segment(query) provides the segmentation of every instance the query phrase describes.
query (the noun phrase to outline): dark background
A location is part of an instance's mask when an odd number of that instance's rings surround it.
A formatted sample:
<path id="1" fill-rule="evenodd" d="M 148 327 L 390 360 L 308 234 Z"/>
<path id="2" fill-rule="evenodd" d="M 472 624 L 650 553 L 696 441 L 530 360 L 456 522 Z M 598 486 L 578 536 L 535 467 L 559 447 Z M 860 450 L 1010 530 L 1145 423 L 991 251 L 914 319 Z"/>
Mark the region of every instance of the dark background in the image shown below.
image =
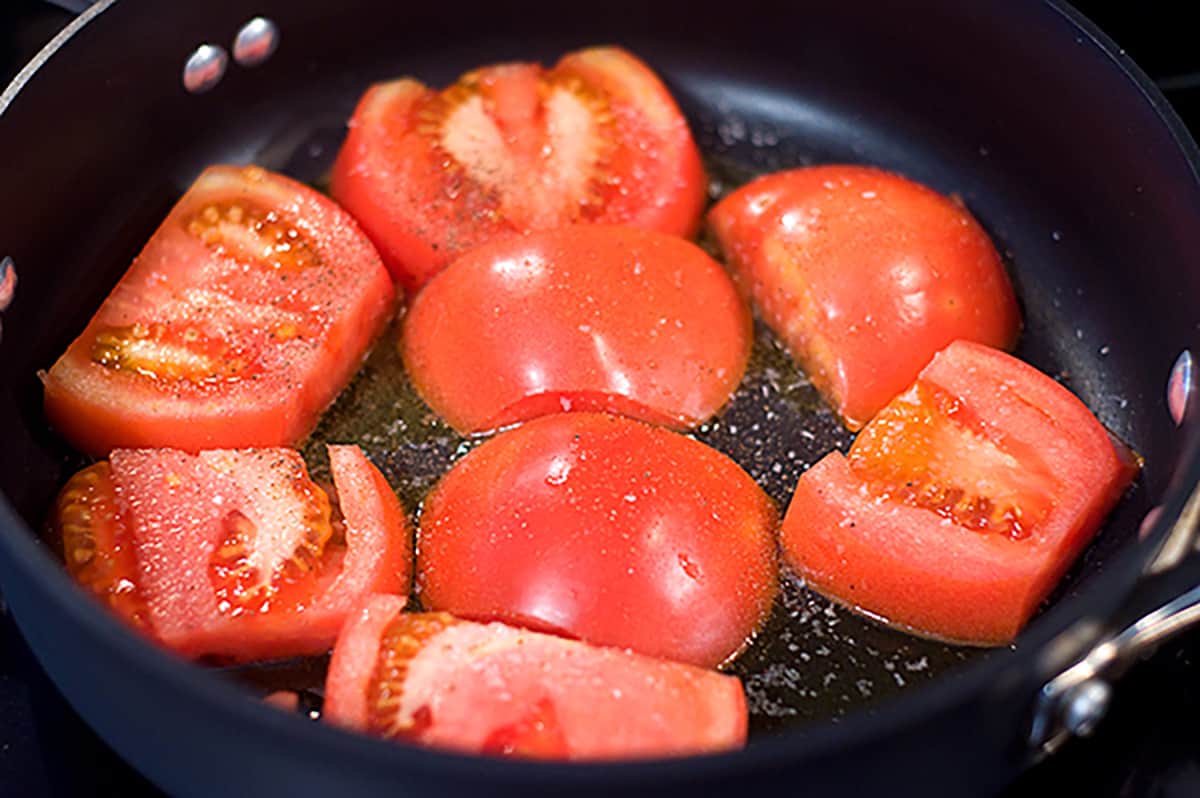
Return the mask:
<path id="1" fill-rule="evenodd" d="M 1048 795 L 1117 796 L 1124 798 L 1179 798 L 1200 796 L 1200 661 L 1200 631 L 1171 642 L 1135 667 L 1119 685 L 1110 714 L 1093 738 L 1072 743 L 1052 759 L 1036 767 L 1007 789 L 1001 798 Z M 158 794 L 97 739 L 62 700 L 29 653 L 0 602 L 0 798 L 66 796 L 138 796 Z M 1075 4 L 1124 48 L 1157 82 L 1199 139 L 1200 135 L 1200 52 L 1187 2 L 1103 2 L 1081 0 Z M 70 14 L 45 3 L 20 0 L 0 0 L 0 87 L 70 19 Z M 904 796 L 903 786 L 898 784 L 894 795 Z"/>

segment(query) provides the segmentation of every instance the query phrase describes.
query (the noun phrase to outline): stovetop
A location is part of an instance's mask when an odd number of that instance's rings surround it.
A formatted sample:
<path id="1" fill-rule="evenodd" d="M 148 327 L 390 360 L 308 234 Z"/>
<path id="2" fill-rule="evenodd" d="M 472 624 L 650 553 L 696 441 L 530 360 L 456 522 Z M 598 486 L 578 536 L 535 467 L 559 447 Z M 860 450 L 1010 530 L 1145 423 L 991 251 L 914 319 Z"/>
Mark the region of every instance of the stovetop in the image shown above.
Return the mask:
<path id="1" fill-rule="evenodd" d="M 1055 794 L 1133 798 L 1189 798 L 1200 795 L 1200 661 L 1199 630 L 1163 646 L 1156 654 L 1138 665 L 1119 683 L 1110 713 L 1092 738 L 1075 741 L 1019 778 L 997 798 L 1011 798 Z M 130 798 L 161 795 L 96 737 L 59 695 L 32 656 L 0 602 L 0 797 L 48 798 L 121 795 Z M 1185 11 L 1190 4 L 1107 3 L 1081 0 L 1075 4 L 1122 46 L 1157 81 L 1196 136 L 1200 139 L 1200 58 Z M 70 18 L 69 14 L 47 4 L 23 0 L 0 0 L 0 87 Z M 903 796 L 903 785 L 897 785 L 896 796 Z"/>

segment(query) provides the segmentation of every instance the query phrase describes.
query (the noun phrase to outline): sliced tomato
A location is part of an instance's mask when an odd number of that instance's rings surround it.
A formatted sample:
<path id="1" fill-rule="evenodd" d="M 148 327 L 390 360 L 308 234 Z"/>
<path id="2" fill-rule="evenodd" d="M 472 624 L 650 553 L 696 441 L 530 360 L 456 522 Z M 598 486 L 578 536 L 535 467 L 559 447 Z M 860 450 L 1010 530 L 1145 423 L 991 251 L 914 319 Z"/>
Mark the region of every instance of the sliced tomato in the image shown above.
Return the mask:
<path id="1" fill-rule="evenodd" d="M 495 623 L 485 624 L 462 621 L 444 613 L 404 614 L 402 598 L 374 597 L 344 628 L 335 648 L 327 679 L 323 718 L 341 726 L 415 744 L 500 756 L 546 759 L 605 759 L 696 754 L 738 748 L 745 743 L 748 711 L 738 678 L 612 648 L 603 648 Z"/>
<path id="2" fill-rule="evenodd" d="M 206 448 L 292 445 L 309 432 L 320 414 L 359 367 L 370 344 L 393 312 L 394 294 L 389 277 L 372 245 L 345 212 L 314 190 L 258 168 L 213 167 L 205 171 L 179 201 L 86 328 L 45 376 L 45 408 L 52 425 L 78 448 L 102 458 L 115 448 L 170 447 L 194 452 Z"/>
<path id="3" fill-rule="evenodd" d="M 356 446 L 331 446 L 328 453 L 336 496 L 331 497 L 311 480 L 297 452 L 288 449 L 210 450 L 193 455 L 177 450 L 115 450 L 109 461 L 87 469 L 69 481 L 59 498 L 53 522 L 62 533 L 68 571 L 122 615 L 173 650 L 190 658 L 205 655 L 238 661 L 318 653 L 329 649 L 347 613 L 368 593 L 395 592 L 406 596 L 411 582 L 412 540 L 407 518 L 394 493 Z"/>
<path id="4" fill-rule="evenodd" d="M 716 666 L 737 653 L 765 618 L 776 591 L 775 508 L 753 479 L 723 454 L 677 433 L 607 414 L 574 413 L 543 417 L 499 435 L 470 452 L 445 475 L 424 502 L 419 528 L 418 589 L 423 606 L 477 620 L 503 620 L 702 666 Z"/>
<path id="5" fill-rule="evenodd" d="M 738 385 L 750 356 L 751 316 L 724 270 L 695 245 L 673 236 L 630 228 L 590 225 L 568 227 L 488 244 L 458 259 L 418 295 L 404 321 L 403 348 L 405 363 L 419 392 L 430 406 L 461 432 L 480 432 L 562 410 L 608 410 L 679 428 L 692 427 L 714 414 Z"/>
<path id="6" fill-rule="evenodd" d="M 633 55 L 616 48 L 591 48 L 569 54 L 550 70 L 526 62 L 486 67 L 465 74 L 450 88 L 436 93 L 415 80 L 403 79 L 371 87 L 360 101 L 332 174 L 332 194 L 357 218 L 379 248 L 394 278 L 412 292 L 457 256 L 494 237 L 581 222 L 624 224 L 686 236 L 696 231 L 705 198 L 705 181 L 698 151 L 682 114 L 657 76 Z"/>
<path id="7" fill-rule="evenodd" d="M 822 166 L 777 173 L 754 181 L 726 197 L 709 212 L 709 222 L 737 276 L 771 326 L 850 429 L 858 429 L 912 382 L 934 354 L 956 339 L 968 339 L 1003 349 L 1014 345 L 1021 323 L 1015 296 L 999 256 L 984 230 L 961 204 L 905 178 L 876 169 L 856 166 Z"/>
<path id="8" fill-rule="evenodd" d="M 923 636 L 994 646 L 1011 641 L 1089 541 L 1137 472 L 1130 450 L 1114 440 L 1075 395 L 1049 377 L 1013 357 L 979 344 L 959 341 L 939 353 L 907 391 L 892 401 L 861 433 L 847 456 L 834 451 L 801 477 L 782 526 L 785 559 L 815 590 Z"/>

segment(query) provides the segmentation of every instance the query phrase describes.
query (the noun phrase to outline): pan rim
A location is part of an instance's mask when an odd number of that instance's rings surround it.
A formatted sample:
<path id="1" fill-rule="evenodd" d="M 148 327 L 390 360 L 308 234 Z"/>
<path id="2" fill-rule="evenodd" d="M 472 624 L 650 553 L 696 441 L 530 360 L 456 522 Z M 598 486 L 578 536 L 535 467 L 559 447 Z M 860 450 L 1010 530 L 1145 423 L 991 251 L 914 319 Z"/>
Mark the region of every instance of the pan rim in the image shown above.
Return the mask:
<path id="1" fill-rule="evenodd" d="M 403 747 L 318 724 L 307 724 L 246 699 L 243 691 L 141 640 L 76 588 L 4 497 L 0 495 L 0 550 L 14 565 L 50 587 L 61 609 L 76 622 L 98 631 L 123 657 L 148 676 L 210 703 L 231 721 L 275 738 L 277 743 L 299 751 L 317 744 L 332 755 L 351 757 L 378 770 L 419 769 L 429 776 L 453 773 L 462 777 L 510 778 L 515 782 L 527 782 L 532 776 L 542 783 L 588 778 L 608 784 L 661 782 L 684 775 L 692 781 L 713 773 L 756 768 L 785 759 L 791 762 L 860 740 L 882 737 L 962 702 L 1031 652 L 1040 650 L 1063 630 L 1068 615 L 1077 620 L 1084 605 L 1116 605 L 1131 589 L 1138 575 L 1179 515 L 1189 489 L 1200 481 L 1200 445 L 1194 420 L 1179 430 L 1186 438 L 1165 497 L 1164 510 L 1145 539 L 1121 552 L 1077 594 L 1040 615 L 1021 637 L 1021 648 L 996 651 L 994 655 L 960 667 L 933 685 L 920 686 L 872 708 L 856 708 L 839 724 L 819 723 L 752 742 L 744 751 L 674 760 L 650 760 L 618 763 L 542 764 L 495 760 L 440 751 Z M 1192 182 L 1200 186 L 1200 150 L 1160 90 L 1116 44 L 1064 0 L 1039 0 L 1039 4 L 1062 16 L 1078 34 L 1082 34 L 1131 82 L 1169 133 L 1190 168 Z M 72 21 L 26 65 L 0 95 L 1 117 L 40 68 L 80 31 L 114 5 L 117 0 L 101 0 Z"/>

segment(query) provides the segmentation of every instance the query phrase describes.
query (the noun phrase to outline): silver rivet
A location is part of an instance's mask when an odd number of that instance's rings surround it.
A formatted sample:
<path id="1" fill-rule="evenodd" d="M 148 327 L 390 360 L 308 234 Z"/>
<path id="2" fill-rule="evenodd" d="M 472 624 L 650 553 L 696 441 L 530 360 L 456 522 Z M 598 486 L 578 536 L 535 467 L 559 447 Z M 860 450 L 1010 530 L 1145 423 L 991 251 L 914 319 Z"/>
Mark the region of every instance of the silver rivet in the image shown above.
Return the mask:
<path id="1" fill-rule="evenodd" d="M 243 25 L 236 35 L 233 45 L 233 55 L 238 64 L 249 67 L 263 63 L 274 53 L 278 45 L 279 34 L 277 25 L 265 17 L 256 17 Z"/>
<path id="2" fill-rule="evenodd" d="M 183 84 L 188 91 L 196 94 L 208 91 L 219 83 L 225 73 L 228 62 L 228 55 L 224 48 L 217 45 L 202 44 L 190 55 L 185 64 L 183 72 Z"/>
<path id="3" fill-rule="evenodd" d="M 1109 684 L 1101 679 L 1094 678 L 1086 680 L 1072 688 L 1066 696 L 1063 711 L 1063 720 L 1066 730 L 1075 736 L 1084 737 L 1089 736 L 1104 717 L 1110 705 L 1112 690 Z"/>
<path id="4" fill-rule="evenodd" d="M 1194 389 L 1193 372 L 1193 358 L 1189 350 L 1184 350 L 1178 357 L 1171 371 L 1167 388 L 1167 397 L 1168 407 L 1172 417 L 1177 425 L 1181 424 L 1191 395 Z"/>

